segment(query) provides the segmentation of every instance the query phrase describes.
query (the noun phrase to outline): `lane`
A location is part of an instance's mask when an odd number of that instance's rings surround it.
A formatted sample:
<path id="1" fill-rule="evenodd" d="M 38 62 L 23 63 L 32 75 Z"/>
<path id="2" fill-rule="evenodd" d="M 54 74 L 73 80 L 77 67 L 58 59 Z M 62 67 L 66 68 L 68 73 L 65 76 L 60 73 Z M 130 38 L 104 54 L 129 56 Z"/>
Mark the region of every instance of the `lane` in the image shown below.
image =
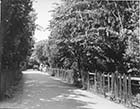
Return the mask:
<path id="1" fill-rule="evenodd" d="M 9 99 L 11 100 L 5 101 L 0 103 L 0 108 L 11 108 L 16 109 L 14 108 L 23 109 L 61 109 L 76 109 L 81 106 L 84 105 L 83 103 L 76 100 L 70 98 L 77 95 L 72 95 L 72 91 L 76 89 L 72 86 L 62 82 L 56 79 L 54 79 L 49 76 L 38 71 L 29 70 L 25 72 L 23 72 L 23 79 L 18 87 L 19 89 L 16 95 L 15 94 L 15 98 Z"/>
<path id="2" fill-rule="evenodd" d="M 78 89 L 74 87 L 73 86 L 60 81 L 61 80 L 52 77 L 48 75 L 38 71 L 27 70 L 29 71 L 22 72 L 24 73 L 23 78 L 18 87 L 18 90 L 14 98 L 11 99 L 2 103 L 0 103 L 0 108 L 10 108 L 17 109 L 15 108 L 22 109 L 127 109 L 120 105 L 119 105 L 104 99 L 96 95 L 92 94 L 89 92 Z"/>

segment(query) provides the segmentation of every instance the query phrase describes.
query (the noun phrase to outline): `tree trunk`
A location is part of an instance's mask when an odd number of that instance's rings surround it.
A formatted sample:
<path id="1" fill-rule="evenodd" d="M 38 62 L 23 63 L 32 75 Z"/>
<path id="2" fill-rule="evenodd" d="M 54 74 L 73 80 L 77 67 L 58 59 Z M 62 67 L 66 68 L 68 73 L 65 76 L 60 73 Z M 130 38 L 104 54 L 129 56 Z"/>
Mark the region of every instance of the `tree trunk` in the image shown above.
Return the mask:
<path id="1" fill-rule="evenodd" d="M 87 89 L 88 79 L 88 72 L 83 70 L 81 70 L 81 74 L 82 82 L 82 87 L 83 85 L 82 89 L 85 90 Z"/>
<path id="2" fill-rule="evenodd" d="M 82 85 L 82 89 L 85 90 L 87 89 L 87 72 L 83 70 L 85 69 L 83 69 L 81 63 L 81 59 L 79 55 L 78 62 L 78 69 L 80 74 Z"/>

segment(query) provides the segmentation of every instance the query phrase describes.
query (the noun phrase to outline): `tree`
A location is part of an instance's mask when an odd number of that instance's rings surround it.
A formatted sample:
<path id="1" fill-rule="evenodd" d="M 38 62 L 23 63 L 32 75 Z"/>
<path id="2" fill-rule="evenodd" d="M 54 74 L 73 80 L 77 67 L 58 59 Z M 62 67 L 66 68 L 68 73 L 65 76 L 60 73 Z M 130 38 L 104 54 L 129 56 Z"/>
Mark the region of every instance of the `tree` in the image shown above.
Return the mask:
<path id="1" fill-rule="evenodd" d="M 35 27 L 36 27 L 34 22 L 36 18 L 35 15 L 34 11 L 32 7 L 32 1 L 30 0 L 9 0 L 4 5 L 4 11 L 5 11 L 3 16 L 4 16 L 3 21 L 5 26 L 4 29 L 4 33 L 3 53 L 2 68 L 5 69 L 12 69 L 14 70 L 19 69 L 20 62 L 25 61 L 27 56 L 31 54 L 31 48 L 33 47 L 34 41 L 32 37 L 34 33 Z"/>
<path id="2" fill-rule="evenodd" d="M 30 58 L 30 59 L 39 63 L 41 63 L 45 65 L 49 65 L 48 61 L 50 60 L 48 60 L 49 56 L 49 48 L 48 41 L 46 40 L 42 40 L 44 41 L 40 41 L 35 44 L 33 52 Z"/>
<path id="3" fill-rule="evenodd" d="M 0 99 L 2 98 L 6 90 L 12 85 L 20 79 L 21 79 L 21 72 L 20 63 L 24 61 L 26 61 L 27 58 L 26 57 L 31 54 L 31 49 L 33 45 L 34 41 L 32 37 L 34 33 L 35 27 L 36 27 L 34 22 L 35 20 L 35 15 L 34 11 L 32 7 L 32 1 L 30 0 L 1 0 L 2 7 L 1 20 L 2 20 L 0 30 L 1 28 L 0 51 L 0 84 Z"/>
<path id="4" fill-rule="evenodd" d="M 127 61 L 129 61 L 126 54 L 129 47 L 133 45 L 128 44 L 130 37 L 133 37 L 134 42 L 139 42 L 138 38 L 132 35 L 138 26 L 139 16 L 138 12 L 139 6 L 138 1 L 122 1 L 100 0 L 69 0 L 63 0 L 62 4 L 57 6 L 53 12 L 53 17 L 50 23 L 50 29 L 51 33 L 50 40 L 53 40 L 54 42 L 55 49 L 57 49 L 54 54 L 52 54 L 57 65 L 60 65 L 55 67 L 63 67 L 65 64 L 65 60 L 70 60 L 68 65 L 72 65 L 73 62 L 77 62 L 79 64 L 77 66 L 82 77 L 86 77 L 88 71 L 93 71 L 97 70 L 102 72 L 104 71 L 108 72 L 117 70 L 121 73 L 127 73 L 128 69 L 127 68 L 128 66 Z M 131 35 L 128 35 L 129 31 L 133 31 Z M 135 48 L 136 52 L 140 48 Z M 139 57 L 135 55 L 134 58 Z M 134 46 L 137 47 L 138 43 Z M 85 71 L 85 74 L 81 73 Z M 129 57 L 133 57 L 132 55 Z"/>

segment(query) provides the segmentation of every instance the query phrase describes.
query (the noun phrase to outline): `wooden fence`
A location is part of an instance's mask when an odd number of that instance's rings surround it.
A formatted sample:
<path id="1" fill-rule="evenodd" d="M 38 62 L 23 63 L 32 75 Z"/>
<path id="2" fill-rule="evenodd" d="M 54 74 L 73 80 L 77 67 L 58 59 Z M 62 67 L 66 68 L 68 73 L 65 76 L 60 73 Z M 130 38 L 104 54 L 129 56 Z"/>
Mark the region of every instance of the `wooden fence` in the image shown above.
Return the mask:
<path id="1" fill-rule="evenodd" d="M 73 71 L 72 70 L 68 70 L 60 69 L 52 68 L 54 69 L 47 69 L 50 71 L 50 75 L 58 77 L 65 81 L 67 81 L 69 83 L 73 84 L 74 80 L 73 79 Z"/>
<path id="2" fill-rule="evenodd" d="M 89 74 L 87 78 L 88 78 L 88 81 L 86 81 L 87 87 L 87 89 L 97 94 L 101 94 L 102 95 L 106 98 L 108 98 L 113 101 L 124 104 L 129 107 L 133 107 L 135 109 L 140 109 L 140 104 L 138 100 L 133 98 L 135 97 L 132 94 L 132 80 L 140 80 L 137 78 L 131 77 L 131 75 L 119 74 L 117 71 L 114 73 L 107 74 L 99 72 L 91 73 L 89 71 L 88 75 Z M 73 72 L 72 70 L 68 70 L 52 68 L 54 69 L 49 69 L 50 73 L 51 71 L 51 75 L 61 78 L 63 80 L 67 81 L 69 83 L 73 84 L 74 80 L 73 79 Z"/>
<path id="3" fill-rule="evenodd" d="M 93 91 L 97 93 L 99 93 L 103 95 L 105 96 L 103 97 L 110 97 L 108 98 L 114 101 L 117 101 L 119 103 L 124 103 L 128 105 L 132 105 L 132 100 L 131 83 L 131 76 L 122 75 L 117 72 L 110 74 L 104 75 L 106 74 L 102 73 L 97 72 L 94 74 L 89 74 L 89 79 L 90 77 L 88 86 L 89 88 L 87 89 L 91 90 L 89 89 L 94 89 Z"/>

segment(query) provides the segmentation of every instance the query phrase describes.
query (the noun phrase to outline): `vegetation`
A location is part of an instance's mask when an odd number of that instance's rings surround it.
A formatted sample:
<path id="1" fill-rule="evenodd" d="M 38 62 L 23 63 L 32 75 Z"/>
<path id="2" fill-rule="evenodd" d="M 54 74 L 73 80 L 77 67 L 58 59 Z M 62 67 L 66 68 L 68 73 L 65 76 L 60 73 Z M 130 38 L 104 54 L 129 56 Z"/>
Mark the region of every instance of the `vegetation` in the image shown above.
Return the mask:
<path id="1" fill-rule="evenodd" d="M 84 83 L 85 78 L 88 73 L 86 72 L 92 72 L 96 71 L 105 72 L 114 72 L 118 69 L 119 73 L 125 74 L 130 73 L 133 75 L 139 75 L 140 70 L 138 66 L 139 66 L 140 62 L 140 55 L 139 36 L 138 32 L 139 28 L 139 1 L 123 1 L 101 0 L 62 0 L 61 5 L 57 4 L 55 9 L 53 10 L 52 19 L 50 22 L 50 28 L 51 34 L 48 41 L 44 42 L 40 44 L 40 48 L 41 52 L 38 56 L 47 58 L 52 67 L 58 68 L 73 69 L 81 76 Z"/>
<path id="2" fill-rule="evenodd" d="M 3 42 L 4 40 L 3 47 L 2 65 L 2 69 L 10 69 L 15 70 L 20 69 L 20 62 L 25 61 L 27 58 L 31 53 L 31 48 L 33 47 L 34 41 L 32 36 L 33 36 L 35 28 L 35 24 L 34 22 L 36 17 L 34 11 L 32 7 L 32 1 L 30 0 L 10 0 L 6 1 L 3 7 L 4 7 L 3 21 L 4 31 L 4 37 Z"/>
<path id="3" fill-rule="evenodd" d="M 29 60 L 30 63 L 32 63 L 32 65 L 37 65 L 41 64 L 45 65 L 49 65 L 48 60 L 49 54 L 48 53 L 49 49 L 48 51 L 49 48 L 48 43 L 46 40 L 42 40 L 44 41 L 41 41 L 37 43 L 34 45 L 34 49 L 32 54 Z"/>
<path id="4" fill-rule="evenodd" d="M 16 84 L 14 83 L 18 83 L 22 76 L 21 73 L 21 63 L 25 61 L 31 54 L 31 48 L 33 47 L 34 41 L 32 35 L 33 37 L 34 31 L 36 26 L 34 22 L 36 18 L 36 16 L 32 7 L 32 0 L 2 0 L 1 7 L 2 5 L 2 19 L 0 23 L 1 23 L 1 34 L 0 39 L 1 42 L 0 47 L 1 45 L 0 52 L 0 77 L 0 99 L 2 99 L 4 95 L 10 97 L 9 93 L 11 94 L 11 92 L 9 92 L 10 87 L 11 86 Z"/>

